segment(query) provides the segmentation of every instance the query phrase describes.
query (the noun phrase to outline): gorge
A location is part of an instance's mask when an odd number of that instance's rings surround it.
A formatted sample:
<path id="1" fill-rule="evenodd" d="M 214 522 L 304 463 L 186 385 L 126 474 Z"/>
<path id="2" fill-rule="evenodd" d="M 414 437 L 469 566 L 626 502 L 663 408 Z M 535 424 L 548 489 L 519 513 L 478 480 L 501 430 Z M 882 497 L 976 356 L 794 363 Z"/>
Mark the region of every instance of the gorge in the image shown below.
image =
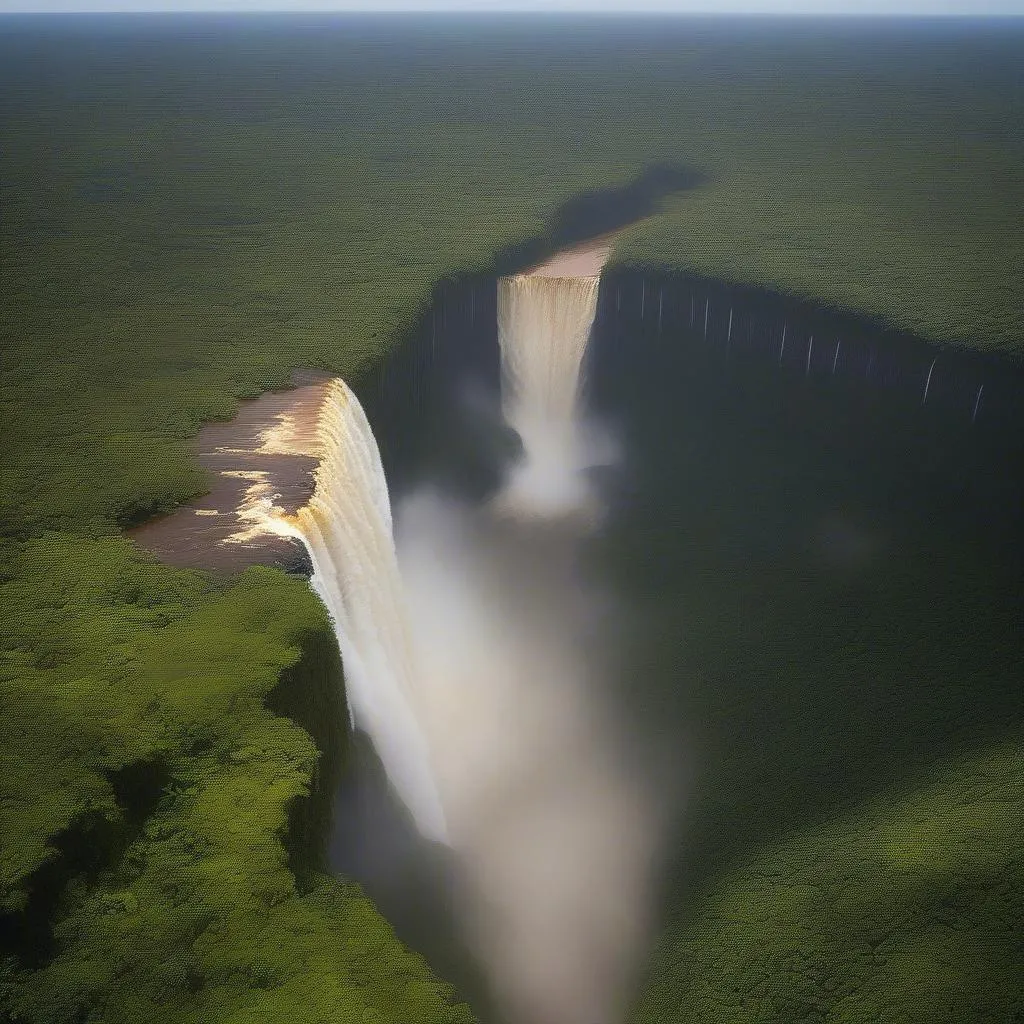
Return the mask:
<path id="1" fill-rule="evenodd" d="M 895 621 L 942 666 L 924 679 L 975 663 L 984 699 L 959 711 L 964 730 L 983 729 L 1005 671 L 992 658 L 1005 615 L 998 581 L 1019 557 L 1017 453 L 1020 392 L 1012 369 L 780 297 L 699 279 L 612 268 L 601 278 L 575 254 L 575 277 L 534 271 L 444 289 L 413 338 L 353 393 L 340 383 L 329 385 L 313 447 L 323 456 L 315 501 L 282 519 L 257 502 L 253 528 L 273 520 L 285 535 L 302 534 L 313 553 L 314 583 L 333 613 L 345 662 L 349 714 L 372 743 L 359 742 L 336 808 L 331 858 L 337 870 L 361 881 L 405 939 L 466 993 L 482 1016 L 511 1020 L 620 1020 L 652 923 L 664 910 L 652 907 L 662 859 L 672 861 L 665 906 L 673 906 L 727 852 L 806 819 L 822 798 L 809 779 L 824 774 L 853 795 L 888 763 L 922 763 L 910 739 L 894 747 L 865 714 L 892 698 L 870 683 L 903 657 L 904 641 L 879 637 L 864 665 L 837 660 L 835 714 L 819 709 L 820 734 L 839 738 L 835 750 L 806 740 L 794 751 L 759 749 L 769 783 L 783 796 L 761 811 L 751 790 L 746 816 L 732 815 L 735 764 L 754 734 L 785 725 L 760 678 L 814 680 L 812 661 L 841 652 L 859 631 Z M 905 596 L 907 582 L 951 610 L 965 598 L 991 607 L 989 630 L 958 651 L 934 631 L 945 614 Z M 658 846 L 698 759 L 702 790 L 689 835 Z M 929 695 L 897 676 L 908 721 L 927 732 Z M 520 845 L 527 842 L 552 869 L 546 878 Z M 766 636 L 788 652 L 789 666 L 776 664 Z M 862 769 L 842 760 L 846 743 L 860 750 Z M 953 563 L 962 567 L 943 582 L 935 574 Z M 1007 564 L 993 575 L 994 553 Z"/>

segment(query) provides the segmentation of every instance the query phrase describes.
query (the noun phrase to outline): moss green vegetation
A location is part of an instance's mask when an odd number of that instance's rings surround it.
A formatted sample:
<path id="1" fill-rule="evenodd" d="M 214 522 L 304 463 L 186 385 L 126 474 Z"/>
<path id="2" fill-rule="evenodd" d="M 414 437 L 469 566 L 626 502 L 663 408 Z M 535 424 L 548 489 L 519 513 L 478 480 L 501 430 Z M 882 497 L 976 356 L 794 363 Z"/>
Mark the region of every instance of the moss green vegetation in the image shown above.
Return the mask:
<path id="1" fill-rule="evenodd" d="M 0 690 L 0 884 L 4 949 L 0 1011 L 19 1021 L 458 1021 L 470 1018 L 418 957 L 402 948 L 360 892 L 286 851 L 287 835 L 314 834 L 317 814 L 294 811 L 316 775 L 317 750 L 303 729 L 268 709 L 267 696 L 327 625 L 303 583 L 266 570 L 228 581 L 154 565 L 120 536 L 120 527 L 203 491 L 205 482 L 184 445 L 204 419 L 230 416 L 238 399 L 283 383 L 298 364 L 357 376 L 422 305 L 433 282 L 460 269 L 484 268 L 502 245 L 541 233 L 560 203 L 580 191 L 629 181 L 650 161 L 671 159 L 708 172 L 712 181 L 629 234 L 618 256 L 775 286 L 878 315 L 936 338 L 1010 352 L 1024 339 L 1019 271 L 1024 255 L 1019 29 L 758 29 L 585 27 L 417 28 L 209 22 L 152 27 L 104 19 L 64 27 L 9 21 L 0 37 L 0 281 L 0 385 L 3 654 Z M 804 928 L 799 886 L 814 884 L 813 870 L 782 848 L 792 868 L 771 891 L 779 914 L 747 931 L 712 917 L 697 934 L 709 971 L 744 985 L 738 950 L 753 941 L 762 967 L 785 943 L 783 928 Z M 757 861 L 721 882 L 720 917 L 757 882 Z M 973 819 L 1000 836 L 1013 808 Z M 721 1019 L 726 1002 L 707 995 L 707 1019 Z M 908 956 L 923 956 L 935 937 L 926 933 Z M 886 861 L 866 860 L 866 885 Z"/>
<path id="2" fill-rule="evenodd" d="M 48 534 L 9 551 L 10 577 L 3 587 L 3 603 L 15 630 L 4 660 L 3 863 L 8 952 L 20 951 L 22 966 L 9 961 L 0 981 L 0 1001 L 13 1021 L 295 1020 L 298 1005 L 305 1020 L 471 1020 L 468 1011 L 395 936 L 355 886 L 330 880 L 309 864 L 289 865 L 283 843 L 286 809 L 309 792 L 318 754 L 307 732 L 264 706 L 283 672 L 331 640 L 324 614 L 302 581 L 253 569 L 226 586 L 143 562 L 119 539 Z M 306 671 L 306 702 L 318 693 Z M 336 674 L 320 682 L 320 691 L 339 685 Z M 312 839 L 293 821 L 299 839 Z"/>
<path id="3" fill-rule="evenodd" d="M 1019 837 L 1023 824 L 1021 746 L 1006 745 L 940 768 L 934 781 L 911 792 L 890 796 L 748 857 L 698 894 L 690 913 L 693 919 L 671 923 L 652 962 L 651 980 L 637 1009 L 637 1021 L 881 1021 L 892 1022 L 1015 1021 L 1024 1009 L 1020 972 L 1024 895 Z"/>
<path id="4" fill-rule="evenodd" d="M 880 581 L 839 592 L 801 572 L 760 574 L 737 600 L 736 587 L 698 575 L 691 594 L 675 601 L 662 594 L 661 627 L 667 637 L 690 636 L 670 675 L 694 683 L 692 719 L 711 725 L 703 739 L 699 789 L 685 820 L 684 847 L 659 937 L 631 1020 L 638 1024 L 673 1022 L 905 1022 L 1014 1021 L 1024 1010 L 1019 965 L 1024 954 L 1024 863 L 1018 839 L 1024 819 L 1024 746 L 1017 684 L 1020 651 L 1013 637 L 1012 578 L 972 583 L 965 566 L 943 565 L 952 578 L 934 602 L 921 602 L 919 589 L 929 570 L 903 563 Z M 661 652 L 680 648 L 667 638 Z"/>

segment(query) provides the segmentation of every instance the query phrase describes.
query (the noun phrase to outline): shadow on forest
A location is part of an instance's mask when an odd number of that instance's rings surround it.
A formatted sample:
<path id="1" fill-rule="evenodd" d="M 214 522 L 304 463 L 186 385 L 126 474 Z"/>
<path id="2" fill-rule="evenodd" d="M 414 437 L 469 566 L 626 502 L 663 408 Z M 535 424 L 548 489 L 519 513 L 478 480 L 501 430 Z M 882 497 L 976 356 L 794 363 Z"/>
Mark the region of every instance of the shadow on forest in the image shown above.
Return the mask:
<path id="1" fill-rule="evenodd" d="M 1022 654 L 1015 611 L 1024 557 L 1024 485 L 1017 470 L 1024 452 L 1024 388 L 1018 368 L 990 359 L 943 350 L 868 323 L 772 296 L 695 279 L 623 273 L 607 275 L 589 361 L 590 403 L 619 427 L 629 454 L 604 554 L 613 577 L 631 598 L 641 670 L 631 684 L 655 721 L 667 715 L 685 723 L 698 760 L 693 804 L 687 816 L 680 872 L 693 885 L 753 849 L 826 818 L 881 791 L 910 785 L 951 757 L 986 745 L 1019 728 L 1024 719 L 1016 678 Z M 701 301 L 710 293 L 713 312 L 706 332 Z M 788 324 L 790 356 L 779 349 L 782 324 Z"/>
<path id="2" fill-rule="evenodd" d="M 1014 628 L 1014 597 L 1024 563 L 1024 488 L 1017 470 L 1024 454 L 1024 389 L 1020 368 L 993 357 L 945 349 L 873 322 L 767 292 L 694 277 L 618 270 L 605 274 L 587 366 L 588 402 L 626 441 L 626 464 L 611 482 L 614 519 L 598 555 L 628 603 L 636 649 L 629 698 L 653 722 L 670 722 L 696 760 L 695 791 L 685 824 L 681 866 L 692 881 L 721 870 L 735 857 L 893 786 L 907 786 L 937 763 L 1018 727 L 1023 716 L 1013 679 L 1022 650 Z M 517 442 L 465 398 L 471 391 L 497 401 L 499 369 L 494 278 L 473 277 L 441 288 L 417 329 L 363 385 L 361 394 L 380 444 L 393 493 L 426 476 L 454 481 L 469 496 L 486 493 Z"/>
<path id="3" fill-rule="evenodd" d="M 169 767 L 161 760 L 140 760 L 108 773 L 107 777 L 117 803 L 118 815 L 114 817 L 98 810 L 87 812 L 49 840 L 54 854 L 32 873 L 24 886 L 26 898 L 22 909 L 0 914 L 0 955 L 13 956 L 25 968 L 38 969 L 49 963 L 58 952 L 53 929 L 73 881 L 79 878 L 94 880 L 104 874 L 116 871 L 128 847 L 141 832 L 146 820 L 156 808 L 170 780 Z"/>

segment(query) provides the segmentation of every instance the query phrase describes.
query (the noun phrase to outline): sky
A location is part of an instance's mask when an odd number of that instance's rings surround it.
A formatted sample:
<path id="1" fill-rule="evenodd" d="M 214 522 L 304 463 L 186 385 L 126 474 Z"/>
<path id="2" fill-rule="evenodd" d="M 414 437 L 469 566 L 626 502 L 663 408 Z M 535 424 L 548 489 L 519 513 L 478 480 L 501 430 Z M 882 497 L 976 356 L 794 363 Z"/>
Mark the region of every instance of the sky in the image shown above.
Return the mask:
<path id="1" fill-rule="evenodd" d="M 475 11 L 525 11 L 627 13 L 673 13 L 835 15 L 1024 15 L 1024 0 L 0 0 L 0 13 L 36 13 L 246 11 Z"/>

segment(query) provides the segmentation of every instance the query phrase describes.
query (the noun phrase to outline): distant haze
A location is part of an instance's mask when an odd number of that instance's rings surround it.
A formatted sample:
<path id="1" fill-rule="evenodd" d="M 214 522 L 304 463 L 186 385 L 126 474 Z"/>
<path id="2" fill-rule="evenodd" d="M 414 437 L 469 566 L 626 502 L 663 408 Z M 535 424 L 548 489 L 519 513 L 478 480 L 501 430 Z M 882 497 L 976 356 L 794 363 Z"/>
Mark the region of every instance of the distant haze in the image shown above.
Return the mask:
<path id="1" fill-rule="evenodd" d="M 1024 15 L 1024 0 L 634 0 L 453 0 L 0 0 L 0 13 L 89 13 L 122 12 L 180 13 L 204 11 L 237 12 L 359 12 L 539 12 L 703 14 L 848 15 L 873 16 L 885 15 L 920 16 L 952 15 L 989 16 Z"/>

